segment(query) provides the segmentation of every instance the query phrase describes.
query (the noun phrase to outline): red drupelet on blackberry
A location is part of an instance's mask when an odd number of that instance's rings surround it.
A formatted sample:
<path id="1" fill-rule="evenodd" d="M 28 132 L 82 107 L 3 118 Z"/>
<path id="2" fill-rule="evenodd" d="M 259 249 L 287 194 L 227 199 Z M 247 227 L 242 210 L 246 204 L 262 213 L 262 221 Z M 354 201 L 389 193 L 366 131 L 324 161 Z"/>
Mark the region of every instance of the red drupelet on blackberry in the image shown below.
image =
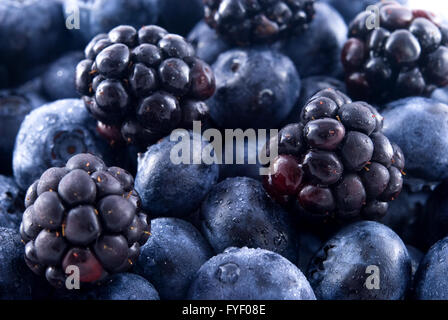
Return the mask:
<path id="1" fill-rule="evenodd" d="M 71 158 L 63 168 L 51 168 L 44 172 L 38 181 L 31 185 L 27 192 L 25 202 L 26 209 L 20 228 L 21 237 L 25 244 L 25 260 L 30 269 L 39 275 L 44 275 L 53 286 L 62 287 L 65 283 L 67 266 L 79 267 L 81 282 L 96 282 L 111 274 L 125 271 L 132 267 L 139 255 L 140 247 L 146 243 L 150 232 L 150 226 L 146 215 L 141 212 L 140 197 L 134 189 L 134 178 L 124 170 L 116 167 L 107 168 L 102 160 L 90 154 L 80 154 Z"/>
<path id="2" fill-rule="evenodd" d="M 312 20 L 315 13 L 314 6 L 314 0 L 204 0 L 205 8 L 205 21 L 222 36 L 238 45 L 247 45 L 258 43 L 272 42 L 284 36 L 298 34 L 305 29 Z"/>
<path id="3" fill-rule="evenodd" d="M 394 1 L 381 1 L 376 5 L 379 9 L 379 28 L 368 28 L 368 23 L 372 17 L 370 13 L 362 12 L 352 21 L 349 27 L 349 38 L 342 51 L 342 61 L 346 74 L 346 83 L 348 92 L 353 98 L 375 102 L 383 102 L 409 96 L 430 95 L 435 88 L 446 86 L 448 82 L 448 26 L 440 21 L 431 13 L 421 10 L 412 10 Z"/>
<path id="4" fill-rule="evenodd" d="M 389 202 L 395 199 L 401 191 L 403 180 L 404 158 L 401 149 L 382 134 L 383 119 L 376 109 L 364 102 L 353 102 L 343 93 L 333 89 L 325 89 L 315 94 L 302 109 L 300 123 L 290 124 L 280 130 L 278 136 L 271 139 L 270 146 L 274 143 L 278 143 L 279 156 L 271 163 L 269 175 L 265 177 L 264 185 L 269 194 L 283 205 L 296 197 L 303 209 L 314 216 L 333 218 L 341 221 L 359 218 L 368 219 L 378 219 L 386 214 Z"/>
<path id="5" fill-rule="evenodd" d="M 101 34 L 92 39 L 85 50 L 86 59 L 78 64 L 76 72 L 76 88 L 82 96 L 89 111 L 99 122 L 98 130 L 108 140 L 115 142 L 119 132 L 126 143 L 145 147 L 155 142 L 179 126 L 190 128 L 193 120 L 204 121 L 208 120 L 208 108 L 204 101 L 212 96 L 215 90 L 215 81 L 212 69 L 204 62 L 196 57 L 193 47 L 181 36 L 169 33 L 160 27 L 152 25 L 143 27 L 138 31 L 130 26 L 119 26 L 113 29 L 107 34 Z"/>

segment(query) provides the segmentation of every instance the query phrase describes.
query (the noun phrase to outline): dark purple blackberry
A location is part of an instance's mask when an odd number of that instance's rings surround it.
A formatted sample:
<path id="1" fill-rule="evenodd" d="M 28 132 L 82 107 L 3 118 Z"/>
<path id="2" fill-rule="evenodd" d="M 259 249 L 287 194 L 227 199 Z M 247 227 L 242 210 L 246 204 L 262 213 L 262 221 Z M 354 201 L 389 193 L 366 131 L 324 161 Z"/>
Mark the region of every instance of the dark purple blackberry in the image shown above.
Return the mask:
<path id="1" fill-rule="evenodd" d="M 303 209 L 316 217 L 333 218 L 342 221 L 359 218 L 376 220 L 384 216 L 388 208 L 388 203 L 396 198 L 401 191 L 403 181 L 404 157 L 401 149 L 382 134 L 383 118 L 372 106 L 364 102 L 353 102 L 343 93 L 333 89 L 325 89 L 315 94 L 302 109 L 300 123 L 290 124 L 281 129 L 278 136 L 271 138 L 270 149 L 278 141 L 279 156 L 270 164 L 270 174 L 265 177 L 265 187 L 272 197 L 281 203 L 286 204 L 296 198 Z"/>
<path id="2" fill-rule="evenodd" d="M 120 26 L 113 29 L 107 34 L 101 34 L 92 39 L 85 50 L 86 59 L 78 64 L 76 72 L 76 88 L 82 96 L 89 111 L 99 122 L 99 130 L 103 136 L 115 143 L 119 132 L 126 143 L 147 147 L 179 126 L 190 128 L 193 121 L 203 121 L 208 118 L 208 109 L 203 102 L 215 93 L 215 80 L 211 67 L 196 57 L 193 47 L 182 37 L 168 32 L 160 27 L 152 25 L 143 27 L 138 31 L 130 26 Z"/>
<path id="3" fill-rule="evenodd" d="M 146 243 L 150 233 L 150 226 L 146 215 L 141 211 L 140 198 L 134 188 L 134 179 L 127 171 L 116 167 L 107 168 L 102 160 L 90 154 L 79 154 L 69 159 L 64 168 L 50 168 L 34 183 L 28 189 L 25 200 L 26 209 L 20 228 L 21 237 L 25 244 L 25 260 L 30 269 L 39 275 L 44 275 L 53 286 L 61 288 L 65 283 L 67 265 L 75 265 L 80 269 L 80 282 L 95 282 L 111 274 L 125 271 L 132 267 L 139 255 L 140 247 Z"/>
<path id="4" fill-rule="evenodd" d="M 205 8 L 205 21 L 220 34 L 227 39 L 239 45 L 247 45 L 255 43 L 271 42 L 289 34 L 297 34 L 304 30 L 312 20 L 315 13 L 314 6 L 314 0 L 204 0 Z"/>
<path id="5" fill-rule="evenodd" d="M 367 12 L 360 13 L 351 23 L 349 29 L 349 38 L 342 51 L 342 63 L 345 69 L 347 89 L 351 97 L 365 101 L 384 102 L 410 96 L 428 96 L 435 88 L 446 86 L 448 82 L 448 48 L 447 27 L 440 23 L 434 15 L 422 10 L 412 10 L 394 1 L 387 1 L 378 2 L 379 14 L 379 28 L 367 28 L 370 16 Z"/>

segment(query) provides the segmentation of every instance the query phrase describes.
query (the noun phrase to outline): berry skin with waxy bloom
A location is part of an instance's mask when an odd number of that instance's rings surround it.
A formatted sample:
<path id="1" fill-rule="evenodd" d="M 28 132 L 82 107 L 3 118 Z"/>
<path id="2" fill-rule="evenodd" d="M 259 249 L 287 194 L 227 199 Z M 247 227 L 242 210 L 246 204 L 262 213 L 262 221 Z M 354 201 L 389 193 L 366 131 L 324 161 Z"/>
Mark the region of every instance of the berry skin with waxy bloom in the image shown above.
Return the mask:
<path id="1" fill-rule="evenodd" d="M 79 268 L 80 282 L 91 283 L 104 279 L 111 274 L 127 271 L 135 263 L 140 253 L 140 246 L 145 244 L 150 234 L 150 226 L 146 215 L 141 211 L 139 194 L 134 190 L 134 178 L 124 170 L 117 167 L 107 167 L 101 159 L 90 154 L 78 154 L 67 161 L 65 168 L 53 167 L 44 172 L 40 178 L 29 187 L 25 199 L 25 210 L 19 232 L 25 244 L 25 262 L 34 273 L 45 276 L 49 283 L 57 288 L 65 285 L 66 271 L 69 266 L 75 266 Z"/>
<path id="2" fill-rule="evenodd" d="M 300 122 L 287 125 L 279 131 L 278 136 L 271 138 L 270 146 L 277 141 L 279 156 L 271 163 L 269 175 L 265 177 L 264 185 L 273 198 L 284 204 L 295 197 L 303 210 L 317 217 L 329 217 L 342 221 L 360 218 L 371 220 L 379 219 L 386 214 L 389 202 L 395 199 L 401 191 L 403 181 L 404 157 L 401 149 L 382 134 L 383 118 L 374 107 L 364 102 L 353 102 L 343 93 L 334 89 L 324 89 L 315 94 L 302 109 Z"/>
<path id="3" fill-rule="evenodd" d="M 130 26 L 122 25 L 113 29 L 107 34 L 100 34 L 91 40 L 85 50 L 86 59 L 78 64 L 76 72 L 76 88 L 83 97 L 86 107 L 95 119 L 99 121 L 100 132 L 108 139 L 117 142 L 113 137 L 120 137 L 119 132 L 126 143 L 145 147 L 155 142 L 180 126 L 190 129 L 193 120 L 201 121 L 207 119 L 208 107 L 203 102 L 215 93 L 215 80 L 213 72 L 209 65 L 196 57 L 192 45 L 181 36 L 169 33 L 163 28 L 153 25 L 143 27 L 138 31 Z"/>
<path id="4" fill-rule="evenodd" d="M 349 38 L 342 51 L 342 63 L 345 69 L 347 89 L 352 98 L 375 102 L 385 102 L 411 96 L 429 96 L 438 87 L 445 87 L 448 83 L 448 26 L 431 13 L 423 10 L 413 10 L 394 1 L 384 1 L 376 5 L 379 9 L 379 28 L 370 29 L 367 27 L 370 15 L 368 12 L 362 12 L 352 21 L 349 27 Z"/>

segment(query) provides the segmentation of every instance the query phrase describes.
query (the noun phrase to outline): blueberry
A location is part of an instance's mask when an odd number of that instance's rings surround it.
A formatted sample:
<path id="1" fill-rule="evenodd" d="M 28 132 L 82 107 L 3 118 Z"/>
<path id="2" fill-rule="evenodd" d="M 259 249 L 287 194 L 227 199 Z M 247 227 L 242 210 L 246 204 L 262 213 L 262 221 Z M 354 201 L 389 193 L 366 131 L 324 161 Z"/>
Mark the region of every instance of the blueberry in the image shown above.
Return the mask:
<path id="1" fill-rule="evenodd" d="M 61 99 L 72 98 L 76 98 L 79 96 L 76 89 L 75 80 L 75 70 L 77 65 L 83 58 L 83 53 L 78 51 L 74 52 L 68 53 L 52 63 L 43 75 L 43 93 L 52 101 Z"/>
<path id="2" fill-rule="evenodd" d="M 250 249 L 245 247 L 240 249 L 236 248 L 231 248 L 207 261 L 199 270 L 189 290 L 188 298 L 194 300 L 315 300 L 315 295 L 304 275 L 295 265 L 276 253 L 261 249 Z"/>
<path id="3" fill-rule="evenodd" d="M 313 258 L 307 273 L 308 277 L 318 299 L 327 300 L 335 299 L 340 300 L 399 300 L 404 298 L 411 283 L 411 261 L 406 248 L 402 241 L 394 232 L 384 225 L 374 222 L 365 221 L 352 224 L 341 230 L 326 243 Z M 376 271 L 379 276 L 379 289 L 368 290 L 367 284 L 372 284 L 371 279 L 367 278 L 373 273 L 369 269 L 372 265 L 380 269 Z"/>
<path id="4" fill-rule="evenodd" d="M 215 31 L 207 25 L 205 21 L 201 20 L 193 29 L 188 36 L 188 40 L 192 43 L 196 51 L 197 56 L 204 61 L 209 64 L 213 64 L 221 53 L 225 52 L 232 48 L 232 45 L 228 43 L 223 39 L 217 35 Z"/>
<path id="5" fill-rule="evenodd" d="M 448 105 L 448 87 L 444 87 L 442 88 L 438 88 L 432 92 L 431 97 L 431 99 L 441 102 Z"/>
<path id="6" fill-rule="evenodd" d="M 32 297 L 32 283 L 30 277 L 30 273 L 25 264 L 23 259 L 24 253 L 24 247 L 20 240 L 20 237 L 15 230 L 0 227 L 0 241 L 2 245 L 0 247 L 0 298 L 7 300 L 30 300 Z"/>
<path id="7" fill-rule="evenodd" d="M 22 124 L 17 137 L 13 158 L 14 176 L 19 186 L 25 191 L 46 169 L 56 166 L 63 166 L 70 157 L 79 153 L 90 152 L 111 159 L 109 147 L 100 138 L 96 130 L 96 122 L 90 117 L 81 100 L 71 99 L 57 101 L 37 109 L 27 116 Z"/>
<path id="8" fill-rule="evenodd" d="M 292 63 L 286 56 L 268 49 L 235 49 L 221 54 L 213 66 L 216 79 L 216 93 L 209 101 L 210 113 L 212 118 L 219 126 L 227 128 L 267 128 L 275 126 L 287 117 L 292 109 L 300 93 L 300 79 Z"/>
<path id="9" fill-rule="evenodd" d="M 347 38 L 347 25 L 337 11 L 327 4 L 317 2 L 315 5 L 316 14 L 308 29 L 301 35 L 289 38 L 284 41 L 280 50 L 293 61 L 301 77 L 306 77 L 318 75 L 328 75 L 335 76 L 340 74 L 342 70 L 340 62 L 340 52 Z"/>
<path id="10" fill-rule="evenodd" d="M 17 230 L 20 224 L 21 217 L 23 210 L 23 198 L 20 190 L 12 177 L 9 177 L 0 175 L 0 227 L 9 228 Z"/>
<path id="11" fill-rule="evenodd" d="M 448 243 L 448 238 L 444 238 L 432 246 L 421 262 L 415 278 L 415 298 L 419 300 L 448 300 L 448 284 L 445 275 L 447 271 L 447 267 L 446 260 L 448 256 L 447 248 L 448 249 L 447 241 Z"/>
<path id="12" fill-rule="evenodd" d="M 263 139 L 259 136 L 256 141 L 253 139 L 244 139 L 244 143 L 238 143 L 237 139 L 233 139 L 230 143 L 224 141 L 224 150 L 232 150 L 232 154 L 224 152 L 223 157 L 223 162 L 220 166 L 220 180 L 232 177 L 238 177 L 243 176 L 252 178 L 257 180 L 261 180 L 260 171 L 262 168 L 260 161 L 260 157 L 263 153 L 263 148 L 268 139 Z"/>
<path id="13" fill-rule="evenodd" d="M 201 230 L 217 254 L 221 253 L 228 247 L 234 246 L 241 247 L 261 248 L 279 253 L 294 263 L 297 259 L 297 235 L 293 228 L 292 222 L 286 211 L 272 201 L 264 190 L 260 182 L 250 178 L 240 177 L 227 179 L 213 187 L 201 206 Z"/>
<path id="14" fill-rule="evenodd" d="M 36 0 L 26 1 L 7 0 L 0 3 L 0 16 L 2 17 L 0 25 L 0 38 L 3 39 L 0 60 L 7 66 L 10 84 L 16 84 L 23 78 L 24 74 L 30 67 L 48 62 L 51 59 L 55 57 L 68 47 L 65 40 L 67 35 L 64 20 L 62 13 L 62 6 L 61 1 L 49 0 L 51 1 L 40 1 Z"/>
<path id="15" fill-rule="evenodd" d="M 140 27 L 147 24 L 151 24 L 156 22 L 159 12 L 159 5 L 160 1 L 156 0 L 78 0 L 66 0 L 64 3 L 64 12 L 66 19 L 73 15 L 74 8 L 78 8 L 80 13 L 80 29 L 75 29 L 71 30 L 72 34 L 79 42 L 84 43 L 91 40 L 95 35 L 107 32 L 114 27 L 121 25 L 131 25 L 135 27 Z"/>
<path id="16" fill-rule="evenodd" d="M 140 300 L 160 300 L 159 295 L 154 286 L 142 277 L 132 273 L 123 273 L 114 275 L 106 280 L 104 282 L 101 286 L 93 286 L 79 292 L 72 293 L 72 292 L 65 291 L 59 296 L 56 298 L 64 300 L 107 300 L 122 301 L 133 300 L 131 301 Z"/>
<path id="17" fill-rule="evenodd" d="M 0 91 L 0 120 L 2 124 L 2 133 L 0 136 L 0 173 L 8 173 L 12 172 L 12 155 L 15 139 L 21 124 L 27 114 L 45 102 L 38 91 L 28 89 L 26 84 L 26 86 L 15 89 L 4 90 Z"/>
<path id="18" fill-rule="evenodd" d="M 149 281 L 154 284 L 162 299 L 174 300 L 185 299 L 190 284 L 199 268 L 213 255 L 210 246 L 197 229 L 187 222 L 176 218 L 159 218 L 151 221 L 151 235 L 146 243 L 141 249 L 141 253 L 136 267 L 137 273 L 145 277 Z"/>
<path id="19" fill-rule="evenodd" d="M 201 20 L 204 14 L 204 10 L 203 1 L 199 0 L 164 0 L 159 2 L 160 10 L 158 23 L 171 32 L 177 33 L 185 35 L 193 28 L 195 24 Z"/>
<path id="20" fill-rule="evenodd" d="M 408 175 L 428 181 L 439 181 L 448 177 L 446 169 L 448 162 L 448 138 L 448 128 L 447 124 L 448 114 L 448 108 L 445 104 L 429 99 L 418 97 L 412 97 L 399 100 L 386 105 L 386 110 L 382 113 L 385 119 L 384 126 L 384 134 L 388 137 L 391 142 L 394 142 L 400 146 L 406 159 L 406 171 Z"/>
<path id="21" fill-rule="evenodd" d="M 190 155 L 182 155 L 192 164 L 176 164 L 172 162 L 171 155 L 173 148 L 179 143 L 189 142 L 189 146 L 192 147 L 195 140 L 201 142 L 202 138 L 187 131 L 183 131 L 177 141 L 170 141 L 170 137 L 167 137 L 157 144 L 150 147 L 146 153 L 139 160 L 138 169 L 135 182 L 136 188 L 142 199 L 142 204 L 144 208 L 156 216 L 165 215 L 178 217 L 187 215 L 197 208 L 204 197 L 218 178 L 219 170 L 217 165 L 193 164 L 193 160 L 200 156 L 197 152 L 202 152 L 201 150 L 191 149 Z M 202 140 L 202 147 L 206 144 L 205 140 Z"/>

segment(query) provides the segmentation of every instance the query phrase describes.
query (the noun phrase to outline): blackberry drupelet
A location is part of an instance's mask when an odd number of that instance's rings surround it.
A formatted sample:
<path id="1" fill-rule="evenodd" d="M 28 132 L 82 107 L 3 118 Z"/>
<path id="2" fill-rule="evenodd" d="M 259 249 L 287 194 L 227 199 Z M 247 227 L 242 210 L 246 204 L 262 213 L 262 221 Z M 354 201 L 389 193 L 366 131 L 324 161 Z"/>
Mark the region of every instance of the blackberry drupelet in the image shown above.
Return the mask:
<path id="1" fill-rule="evenodd" d="M 279 155 L 271 164 L 270 174 L 264 178 L 265 187 L 272 197 L 282 203 L 287 203 L 296 197 L 304 211 L 318 218 L 333 218 L 339 221 L 351 220 L 356 218 L 371 219 L 378 219 L 385 215 L 390 201 L 394 200 L 401 191 L 403 180 L 404 157 L 401 149 L 381 133 L 383 122 L 381 115 L 371 106 L 364 102 L 353 102 L 342 92 L 332 89 L 324 89 L 315 94 L 303 108 L 299 123 L 290 124 L 281 129 L 277 137 L 272 138 L 270 144 L 277 142 Z"/>
<path id="2" fill-rule="evenodd" d="M 314 15 L 314 0 L 205 0 L 205 21 L 220 34 L 227 39 L 239 45 L 249 45 L 255 43 L 271 42 L 289 34 L 293 35 L 298 34 L 305 29 L 312 20 Z"/>
<path id="3" fill-rule="evenodd" d="M 86 107 L 99 123 L 100 132 L 107 138 L 119 136 L 115 133 L 120 132 L 122 137 L 127 143 L 145 147 L 155 142 L 179 126 L 191 127 L 193 120 L 203 121 L 208 115 L 208 107 L 202 102 L 212 96 L 215 90 L 215 80 L 211 68 L 203 61 L 195 57 L 195 50 L 183 37 L 169 33 L 164 29 L 154 25 L 143 27 L 138 31 L 132 27 L 123 25 L 113 29 L 107 34 L 100 34 L 93 39 L 85 49 L 86 59 L 78 64 L 76 72 L 76 85 L 85 102 Z"/>
<path id="4" fill-rule="evenodd" d="M 346 73 L 346 81 L 348 92 L 353 98 L 376 102 L 382 102 L 410 96 L 429 95 L 438 87 L 442 87 L 448 85 L 448 26 L 440 22 L 432 13 L 421 10 L 412 10 L 394 1 L 384 1 L 377 4 L 379 11 L 379 28 L 369 30 L 367 24 L 370 14 L 366 12 L 360 13 L 351 23 L 349 27 L 349 38 L 342 51 L 342 60 Z"/>
<path id="5" fill-rule="evenodd" d="M 25 244 L 25 261 L 31 270 L 39 275 L 44 275 L 50 284 L 58 288 L 65 284 L 67 266 L 74 265 L 78 267 L 80 272 L 80 281 L 90 283 L 104 279 L 107 275 L 127 271 L 136 261 L 140 252 L 140 246 L 145 244 L 149 236 L 150 228 L 147 217 L 140 209 L 140 197 L 134 189 L 134 178 L 124 170 L 116 167 L 107 167 L 101 159 L 90 154 L 78 154 L 67 161 L 65 168 L 54 167 L 49 169 L 34 183 L 28 189 L 25 200 L 26 208 L 20 228 L 21 237 Z"/>

